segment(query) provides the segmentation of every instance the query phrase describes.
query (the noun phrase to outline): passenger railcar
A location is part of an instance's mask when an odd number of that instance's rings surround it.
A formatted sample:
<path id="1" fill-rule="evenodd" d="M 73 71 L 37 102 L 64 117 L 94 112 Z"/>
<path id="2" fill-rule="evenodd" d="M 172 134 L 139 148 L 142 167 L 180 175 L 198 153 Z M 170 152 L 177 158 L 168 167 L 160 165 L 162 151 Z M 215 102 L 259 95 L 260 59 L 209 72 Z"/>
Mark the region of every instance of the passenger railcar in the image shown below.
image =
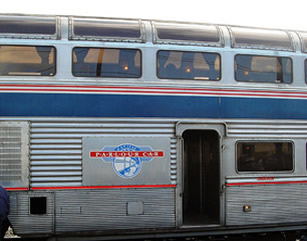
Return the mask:
<path id="1" fill-rule="evenodd" d="M 307 108 L 306 62 L 307 52 L 307 33 L 298 31 L 148 20 L 95 18 L 67 16 L 0 15 L 0 183 L 9 191 L 11 199 L 11 211 L 9 218 L 16 234 L 24 237 L 45 236 L 61 238 L 72 237 L 133 235 L 151 237 L 279 231 L 305 229 L 307 222 L 307 172 L 306 168 Z"/>

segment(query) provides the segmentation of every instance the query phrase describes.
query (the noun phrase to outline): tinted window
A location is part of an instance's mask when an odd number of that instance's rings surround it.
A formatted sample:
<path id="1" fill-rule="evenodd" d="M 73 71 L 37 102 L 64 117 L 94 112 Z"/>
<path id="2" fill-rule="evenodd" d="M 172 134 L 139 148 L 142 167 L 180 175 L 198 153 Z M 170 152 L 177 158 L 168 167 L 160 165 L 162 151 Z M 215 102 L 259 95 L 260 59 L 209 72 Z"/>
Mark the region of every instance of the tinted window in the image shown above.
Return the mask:
<path id="1" fill-rule="evenodd" d="M 133 78 L 137 78 L 141 76 L 141 51 L 134 49 L 115 49 L 93 48 L 73 48 L 73 73 L 75 76 L 86 77 L 112 77 Z"/>
<path id="2" fill-rule="evenodd" d="M 282 57 L 257 56 L 250 55 L 237 55 L 235 58 L 235 77 L 237 81 L 256 82 L 281 83 L 292 83 L 292 62 L 290 58 Z"/>
<path id="3" fill-rule="evenodd" d="M 73 31 L 74 35 L 85 37 L 86 36 L 91 36 L 111 38 L 141 38 L 141 29 L 139 21 L 133 21 L 111 20 L 87 19 L 73 19 Z"/>
<path id="4" fill-rule="evenodd" d="M 288 142 L 239 142 L 237 145 L 237 170 L 240 171 L 288 171 L 293 170 L 293 144 Z"/>
<path id="5" fill-rule="evenodd" d="M 220 80 L 220 56 L 215 53 L 189 52 L 170 51 L 158 51 L 158 77 L 168 79 L 182 79 L 205 80 Z"/>
<path id="6" fill-rule="evenodd" d="M 219 33 L 216 26 L 198 25 L 177 24 L 163 23 L 155 23 L 155 24 L 157 31 L 158 39 L 173 40 L 199 42 L 219 42 L 220 40 Z"/>
<path id="7" fill-rule="evenodd" d="M 0 48 L 0 75 L 4 76 L 25 75 L 34 76 L 38 75 L 43 76 L 51 76 L 55 75 L 56 66 L 55 61 L 55 48 L 48 46 L 5 46 L 3 44 Z"/>
<path id="8" fill-rule="evenodd" d="M 56 32 L 56 18 L 54 17 L 40 17 L 20 16 L 1 16 L 0 19 L 0 34 L 25 34 L 50 35 L 54 35 Z"/>
<path id="9" fill-rule="evenodd" d="M 230 27 L 233 38 L 233 45 L 236 47 L 251 48 L 270 49 L 293 50 L 291 40 L 287 32 L 278 30 L 259 29 L 239 27 Z"/>

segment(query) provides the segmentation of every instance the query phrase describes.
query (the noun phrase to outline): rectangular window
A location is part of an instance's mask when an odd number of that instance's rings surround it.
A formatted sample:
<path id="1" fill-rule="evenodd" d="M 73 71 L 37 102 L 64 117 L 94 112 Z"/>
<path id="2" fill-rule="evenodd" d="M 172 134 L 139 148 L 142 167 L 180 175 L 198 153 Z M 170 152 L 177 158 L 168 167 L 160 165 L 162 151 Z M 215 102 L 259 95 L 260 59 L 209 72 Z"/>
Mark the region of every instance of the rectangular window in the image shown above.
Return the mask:
<path id="1" fill-rule="evenodd" d="M 125 40 L 130 39 L 137 39 L 141 38 L 141 25 L 139 21 L 131 20 L 116 20 L 100 19 L 72 18 L 73 23 L 72 26 L 74 35 L 82 38 L 86 37 L 111 38 L 124 38 Z"/>
<path id="2" fill-rule="evenodd" d="M 56 71 L 56 67 L 55 58 L 56 51 L 54 47 L 48 46 L 22 46 L 0 45 L 0 76 L 54 76 Z"/>
<path id="3" fill-rule="evenodd" d="M 287 31 L 256 28 L 238 27 L 229 27 L 232 35 L 232 47 L 244 48 L 267 49 L 277 50 L 294 51 L 294 50 L 291 38 Z"/>
<path id="4" fill-rule="evenodd" d="M 56 25 L 56 17 L 46 17 L 38 16 L 40 17 L 32 16 L 15 16 L 3 15 L 1 16 L 0 17 L 0 35 L 5 34 L 11 34 L 18 35 L 23 34 L 30 35 L 34 34 L 35 35 L 55 35 L 57 30 Z"/>
<path id="5" fill-rule="evenodd" d="M 307 84 L 307 58 L 304 63 L 305 75 L 305 81 Z"/>
<path id="6" fill-rule="evenodd" d="M 289 171 L 293 170 L 293 143 L 289 142 L 238 142 L 237 145 L 237 171 L 255 171 L 259 172 L 272 171 Z"/>
<path id="7" fill-rule="evenodd" d="M 157 36 L 159 40 L 167 40 L 180 41 L 197 42 L 220 43 L 220 34 L 217 27 L 215 26 L 196 24 L 184 24 L 176 23 L 172 24 L 170 23 L 154 22 L 154 27 L 156 28 Z"/>
<path id="8" fill-rule="evenodd" d="M 221 68 L 221 64 L 220 55 L 215 53 L 191 52 L 169 51 L 158 51 L 158 77 L 164 79 L 180 79 L 203 80 L 220 80 L 221 73 L 220 72 Z"/>
<path id="9" fill-rule="evenodd" d="M 94 48 L 78 47 L 73 49 L 73 61 L 72 70 L 74 75 L 80 77 L 98 77 L 137 78 L 141 77 L 141 51 L 134 49 L 116 49 Z"/>
<path id="10" fill-rule="evenodd" d="M 292 83 L 292 62 L 290 58 L 284 57 L 259 56 L 248 55 L 237 55 L 235 58 L 235 77 L 237 81 L 252 82 L 277 83 Z"/>

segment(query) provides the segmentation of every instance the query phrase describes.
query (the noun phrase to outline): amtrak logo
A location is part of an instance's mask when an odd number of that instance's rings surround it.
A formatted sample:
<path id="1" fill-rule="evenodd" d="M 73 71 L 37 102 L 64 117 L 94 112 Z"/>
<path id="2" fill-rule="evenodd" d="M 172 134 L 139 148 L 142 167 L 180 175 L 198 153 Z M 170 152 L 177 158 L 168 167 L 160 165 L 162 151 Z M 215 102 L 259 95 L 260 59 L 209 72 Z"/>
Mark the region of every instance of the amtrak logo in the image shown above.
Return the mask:
<path id="1" fill-rule="evenodd" d="M 123 178 L 132 178 L 136 176 L 140 173 L 143 163 L 144 162 L 150 162 L 154 158 L 159 158 L 164 157 L 164 151 L 153 151 L 151 147 L 146 146 L 138 147 L 132 144 L 122 144 L 116 147 L 105 147 L 100 151 L 96 152 L 94 151 L 90 151 L 90 158 L 101 158 L 105 162 L 113 162 L 113 169 L 117 175 Z"/>

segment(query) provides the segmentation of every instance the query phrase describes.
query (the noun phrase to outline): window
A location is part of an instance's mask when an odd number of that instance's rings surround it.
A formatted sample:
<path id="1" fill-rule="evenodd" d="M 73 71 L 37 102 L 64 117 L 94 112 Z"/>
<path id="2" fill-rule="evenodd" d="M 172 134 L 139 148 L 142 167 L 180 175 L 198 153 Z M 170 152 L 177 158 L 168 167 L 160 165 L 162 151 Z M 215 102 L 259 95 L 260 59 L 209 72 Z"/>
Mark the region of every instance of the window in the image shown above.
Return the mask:
<path id="1" fill-rule="evenodd" d="M 235 47 L 241 48 L 270 49 L 275 50 L 294 51 L 293 45 L 291 39 L 289 35 L 286 31 L 277 30 L 261 29 L 254 28 L 238 27 L 230 27 L 232 38 L 232 46 Z"/>
<path id="2" fill-rule="evenodd" d="M 235 77 L 237 81 L 254 82 L 279 83 L 292 83 L 292 62 L 290 58 L 284 57 L 259 56 L 248 55 L 237 55 L 235 58 Z"/>
<path id="3" fill-rule="evenodd" d="M 0 16 L 0 34 L 18 34 L 16 35 L 21 34 L 48 35 L 55 35 L 57 30 L 56 27 L 56 17 L 46 17 L 24 16 L 9 16 L 3 15 L 5 16 Z"/>
<path id="4" fill-rule="evenodd" d="M 213 53 L 191 52 L 169 51 L 158 51 L 158 77 L 164 79 L 181 79 L 204 80 L 220 80 L 220 65 L 221 67 L 220 55 Z"/>
<path id="5" fill-rule="evenodd" d="M 304 63 L 305 73 L 305 81 L 307 84 L 307 58 Z"/>
<path id="6" fill-rule="evenodd" d="M 55 55 L 56 51 L 54 47 L 46 46 L 18 46 L 0 45 L 0 76 L 22 76 L 26 75 L 31 76 L 54 76 L 56 68 L 55 59 Z"/>
<path id="7" fill-rule="evenodd" d="M 152 22 L 156 30 L 158 43 L 160 39 L 161 40 L 168 40 L 177 42 L 180 41 L 195 42 L 202 43 L 200 42 L 207 43 L 208 45 L 212 45 L 220 46 L 220 34 L 218 30 L 218 27 L 214 26 L 197 24 L 186 24 L 172 23 Z"/>
<path id="8" fill-rule="evenodd" d="M 73 75 L 80 77 L 108 77 L 131 78 L 139 78 L 141 75 L 141 54 L 140 50 L 132 49 L 115 49 L 93 48 L 84 48 L 79 47 L 73 49 Z"/>
<path id="9" fill-rule="evenodd" d="M 73 25 L 72 26 L 73 30 L 73 34 L 72 38 L 75 39 L 85 39 L 93 37 L 97 39 L 123 39 L 127 42 L 127 39 L 139 39 L 142 37 L 142 33 L 141 29 L 142 25 L 139 21 L 135 20 L 120 20 L 112 19 L 114 20 L 102 19 L 78 18 L 72 18 Z"/>
<path id="10" fill-rule="evenodd" d="M 293 143 L 289 142 L 238 142 L 237 145 L 237 170 L 240 171 L 289 171 L 293 170 Z"/>

